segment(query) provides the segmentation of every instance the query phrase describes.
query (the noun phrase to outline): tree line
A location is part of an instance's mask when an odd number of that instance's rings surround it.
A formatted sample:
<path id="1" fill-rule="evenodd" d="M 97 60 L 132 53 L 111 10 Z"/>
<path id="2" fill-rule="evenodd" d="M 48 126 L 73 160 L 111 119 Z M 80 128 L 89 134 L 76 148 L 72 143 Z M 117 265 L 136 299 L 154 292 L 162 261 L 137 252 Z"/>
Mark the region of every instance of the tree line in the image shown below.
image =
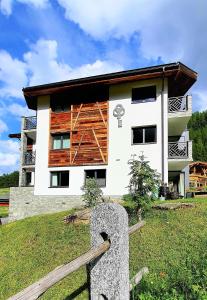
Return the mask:
<path id="1" fill-rule="evenodd" d="M 193 160 L 196 161 L 206 161 L 207 163 L 207 109 L 206 111 L 200 112 L 194 112 L 188 124 L 189 134 L 190 132 L 190 138 L 193 142 Z"/>
<path id="2" fill-rule="evenodd" d="M 17 171 L 15 171 L 9 174 L 4 174 L 0 176 L 0 188 L 17 187 L 19 182 L 19 172 Z"/>

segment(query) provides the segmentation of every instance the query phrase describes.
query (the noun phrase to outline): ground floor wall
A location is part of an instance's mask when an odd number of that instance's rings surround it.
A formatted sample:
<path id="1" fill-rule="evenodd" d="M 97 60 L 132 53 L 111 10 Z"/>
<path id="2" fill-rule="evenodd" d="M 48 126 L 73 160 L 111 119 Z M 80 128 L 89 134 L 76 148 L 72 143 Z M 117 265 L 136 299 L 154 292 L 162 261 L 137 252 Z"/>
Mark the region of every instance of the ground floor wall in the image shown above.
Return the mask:
<path id="1" fill-rule="evenodd" d="M 10 189 L 10 193 L 9 216 L 9 221 L 13 221 L 36 215 L 52 213 L 69 210 L 73 208 L 79 208 L 84 205 L 81 195 L 65 195 L 61 196 L 57 195 L 34 195 L 34 187 L 14 187 Z M 114 195 L 110 196 L 106 196 L 112 200 L 122 197 L 118 195 Z"/>

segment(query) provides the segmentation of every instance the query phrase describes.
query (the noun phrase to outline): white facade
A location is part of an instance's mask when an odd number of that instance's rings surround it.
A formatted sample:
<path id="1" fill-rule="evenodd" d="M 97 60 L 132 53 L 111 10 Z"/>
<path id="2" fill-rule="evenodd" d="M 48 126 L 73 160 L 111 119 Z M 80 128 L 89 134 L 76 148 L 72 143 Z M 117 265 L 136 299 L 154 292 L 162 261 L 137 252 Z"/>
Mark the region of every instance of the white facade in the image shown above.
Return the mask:
<path id="1" fill-rule="evenodd" d="M 109 122 L 108 135 L 108 165 L 90 166 L 58 167 L 48 167 L 49 132 L 50 114 L 50 100 L 49 96 L 42 96 L 38 98 L 37 113 L 36 146 L 35 180 L 34 195 L 82 195 L 81 187 L 83 186 L 85 178 L 84 170 L 91 169 L 106 169 L 106 187 L 103 189 L 104 195 L 122 195 L 128 193 L 129 173 L 129 169 L 128 160 L 132 158 L 131 156 L 135 154 L 138 156 L 143 153 L 153 169 L 157 169 L 160 174 L 162 173 L 162 168 L 164 168 L 164 175 L 163 173 L 164 182 L 168 182 L 168 108 L 167 79 L 163 84 L 162 79 L 152 79 L 152 80 L 132 82 L 114 85 L 109 88 Z M 150 126 L 155 125 L 157 129 L 157 143 L 132 145 L 132 128 L 140 126 Z M 151 86 L 156 84 L 157 97 L 156 101 L 152 102 L 140 103 L 132 104 L 131 94 L 132 88 L 147 86 Z M 50 188 L 50 171 L 60 171 L 63 170 L 69 170 L 69 188 Z M 117 104 L 121 104 L 125 108 L 125 113 L 122 119 L 122 127 L 118 127 L 118 120 L 113 115 L 113 111 Z M 163 124 L 162 121 L 162 113 L 163 115 Z"/>

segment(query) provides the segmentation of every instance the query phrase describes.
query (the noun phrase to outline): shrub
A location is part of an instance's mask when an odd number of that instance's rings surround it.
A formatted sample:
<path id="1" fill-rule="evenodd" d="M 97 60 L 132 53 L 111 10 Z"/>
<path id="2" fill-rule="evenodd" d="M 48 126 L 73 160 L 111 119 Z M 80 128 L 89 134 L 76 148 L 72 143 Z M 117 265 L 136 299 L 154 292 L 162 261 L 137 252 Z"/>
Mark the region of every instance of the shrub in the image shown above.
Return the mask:
<path id="1" fill-rule="evenodd" d="M 82 188 L 83 192 L 84 192 L 83 197 L 83 201 L 85 202 L 85 206 L 88 207 L 93 207 L 97 205 L 98 203 L 103 201 L 103 193 L 101 189 L 98 185 L 95 179 L 96 178 L 87 178 L 85 184 Z"/>
<path id="2" fill-rule="evenodd" d="M 139 221 L 141 218 L 141 214 L 143 209 L 145 209 L 150 206 L 151 202 L 157 198 L 158 186 L 159 188 L 160 180 L 160 176 L 157 172 L 157 171 L 153 169 L 149 166 L 149 162 L 144 160 L 144 155 L 140 155 L 142 156 L 139 156 L 139 160 L 135 159 L 130 160 L 129 163 L 130 167 L 130 171 L 129 175 L 131 175 L 131 177 L 129 183 L 129 190 L 131 197 L 131 199 L 134 203 L 135 201 L 137 214 Z"/>

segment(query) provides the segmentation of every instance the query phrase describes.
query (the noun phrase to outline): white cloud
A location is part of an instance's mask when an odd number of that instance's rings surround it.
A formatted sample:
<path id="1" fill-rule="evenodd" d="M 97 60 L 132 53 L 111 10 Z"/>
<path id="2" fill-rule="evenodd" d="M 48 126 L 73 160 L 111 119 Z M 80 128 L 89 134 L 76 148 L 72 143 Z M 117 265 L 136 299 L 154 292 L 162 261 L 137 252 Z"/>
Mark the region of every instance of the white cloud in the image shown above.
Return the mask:
<path id="1" fill-rule="evenodd" d="M 23 106 L 17 103 L 12 103 L 14 104 L 9 105 L 5 108 L 6 110 L 7 111 L 13 115 L 17 117 L 28 116 L 32 116 L 34 115 L 34 111 L 29 109 L 25 106 Z"/>
<path id="2" fill-rule="evenodd" d="M 37 43 L 31 46 L 31 50 L 23 55 L 23 61 L 14 58 L 7 52 L 3 50 L 0 50 L 0 98 L 7 98 L 11 97 L 16 98 L 22 98 L 22 87 L 29 85 L 36 85 L 82 77 L 106 73 L 124 69 L 121 65 L 117 64 L 112 61 L 102 61 L 98 60 L 90 64 L 82 65 L 76 68 L 72 68 L 66 63 L 59 61 L 58 56 L 58 46 L 56 40 L 47 40 L 41 39 L 37 41 Z M 6 108 L 8 110 L 13 114 L 17 115 L 17 116 L 25 112 L 25 108 L 13 104 Z"/>
<path id="3" fill-rule="evenodd" d="M 185 0 L 181 1 L 177 0 L 159 0 L 155 1 L 147 0 L 104 0 L 100 1 L 94 0 L 75 0 L 58 0 L 59 4 L 65 9 L 65 17 L 70 20 L 74 21 L 84 31 L 95 39 L 107 42 L 111 38 L 123 38 L 128 40 L 135 34 L 139 36 L 139 41 L 137 44 L 137 52 L 135 51 L 134 56 L 140 55 L 149 62 L 161 58 L 163 62 L 181 61 L 197 71 L 199 74 L 199 80 L 194 88 L 202 95 L 207 94 L 206 80 L 207 42 L 207 1 L 200 0 L 194 1 Z M 203 96 L 198 98 L 201 100 L 200 109 L 205 107 L 206 101 Z"/>
<path id="4" fill-rule="evenodd" d="M 8 130 L 8 127 L 6 123 L 0 119 L 0 136 L 1 134 L 2 133 Z"/>
<path id="5" fill-rule="evenodd" d="M 48 0 L 1 0 L 0 3 L 0 10 L 3 14 L 8 15 L 10 15 L 12 12 L 12 7 L 16 1 L 23 4 L 35 6 L 33 7 L 38 8 L 43 8 L 47 7 L 48 3 Z"/>
<path id="6" fill-rule="evenodd" d="M 26 66 L 25 62 L 19 60 L 15 58 L 12 58 L 10 54 L 4 50 L 0 50 L 0 97 L 22 97 L 22 90 L 21 92 L 22 87 L 26 85 L 27 83 L 27 66 Z"/>
<path id="7" fill-rule="evenodd" d="M 15 170 L 18 170 L 19 152 L 19 144 L 17 141 L 9 140 L 0 140 L 0 174 L 4 173 L 5 172 L 11 172 Z"/>

